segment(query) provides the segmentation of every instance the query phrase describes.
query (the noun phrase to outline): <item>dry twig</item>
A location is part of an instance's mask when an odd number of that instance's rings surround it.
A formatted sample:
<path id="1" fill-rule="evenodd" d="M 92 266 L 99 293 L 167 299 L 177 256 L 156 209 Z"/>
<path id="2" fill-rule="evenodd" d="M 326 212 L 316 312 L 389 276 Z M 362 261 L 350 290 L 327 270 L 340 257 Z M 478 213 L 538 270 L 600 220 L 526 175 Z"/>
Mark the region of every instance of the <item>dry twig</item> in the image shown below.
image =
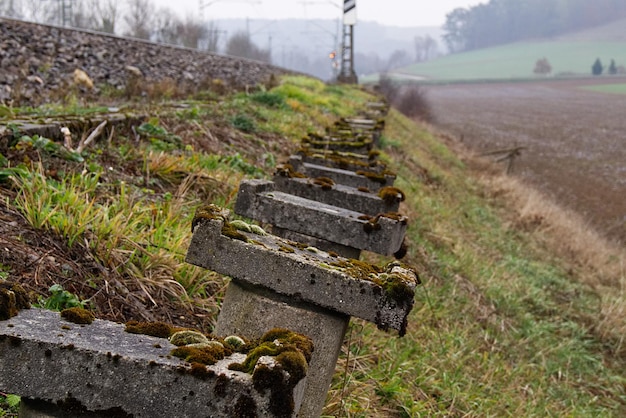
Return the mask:
<path id="1" fill-rule="evenodd" d="M 103 122 L 98 125 L 86 139 L 82 139 L 79 144 L 75 151 L 75 152 L 80 153 L 96 138 L 101 134 L 103 130 L 107 123 L 106 119 Z"/>

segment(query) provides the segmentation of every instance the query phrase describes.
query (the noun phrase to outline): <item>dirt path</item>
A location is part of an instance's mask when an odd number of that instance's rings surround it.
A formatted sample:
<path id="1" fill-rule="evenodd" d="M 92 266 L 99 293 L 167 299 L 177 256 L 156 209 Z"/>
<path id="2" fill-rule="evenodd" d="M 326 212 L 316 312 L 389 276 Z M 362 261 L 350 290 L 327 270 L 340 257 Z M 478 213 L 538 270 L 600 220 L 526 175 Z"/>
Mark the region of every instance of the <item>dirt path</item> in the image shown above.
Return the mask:
<path id="1" fill-rule="evenodd" d="M 626 95 L 596 93 L 578 87 L 589 84 L 626 82 L 626 79 L 553 81 L 527 83 L 469 84 L 465 85 L 429 86 L 427 92 L 436 120 L 435 124 L 480 153 L 517 146 L 527 147 L 515 162 L 514 174 L 521 176 L 545 192 L 552 195 L 562 204 L 583 214 L 590 223 L 613 238 L 626 244 Z"/>

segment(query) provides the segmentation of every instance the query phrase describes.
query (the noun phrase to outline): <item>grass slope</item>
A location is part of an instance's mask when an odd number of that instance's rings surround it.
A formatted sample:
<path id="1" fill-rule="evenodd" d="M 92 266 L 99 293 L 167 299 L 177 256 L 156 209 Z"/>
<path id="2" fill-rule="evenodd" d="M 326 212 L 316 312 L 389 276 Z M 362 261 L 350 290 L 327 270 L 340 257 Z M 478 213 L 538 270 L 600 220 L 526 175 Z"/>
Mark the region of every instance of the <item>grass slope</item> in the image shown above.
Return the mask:
<path id="1" fill-rule="evenodd" d="M 392 111 L 385 134 L 386 150 L 399 174 L 396 184 L 407 193 L 407 201 L 402 209 L 412 220 L 408 235 L 411 241 L 409 261 L 419 267 L 424 285 L 417 290 L 415 310 L 411 314 L 407 335 L 400 339 L 392 338 L 359 321 L 353 321 L 346 351 L 338 371 L 327 410 L 329 416 L 368 417 L 372 416 L 405 417 L 432 416 L 465 417 L 537 416 L 616 417 L 626 414 L 626 379 L 623 373 L 625 353 L 622 343 L 625 322 L 620 318 L 625 306 L 623 265 L 605 254 L 600 262 L 617 268 L 603 272 L 598 280 L 586 280 L 591 270 L 555 254 L 532 223 L 513 215 L 502 199 L 502 191 L 491 191 L 469 166 L 442 143 L 441 138 Z M 600 329 L 606 316 L 613 316 L 619 323 Z M 602 290 L 598 281 L 611 283 Z M 606 314 L 617 305 L 617 312 Z"/>
<path id="2" fill-rule="evenodd" d="M 623 343 L 626 280 L 618 253 L 605 252 L 596 264 L 582 265 L 577 251 L 553 252 L 551 241 L 540 238 L 552 228 L 538 229 L 532 221 L 512 214 L 504 192 L 488 185 L 474 168 L 425 127 L 391 111 L 381 145 L 383 158 L 398 172 L 397 184 L 408 196 L 400 210 L 410 217 L 408 262 L 416 267 L 422 279 L 405 338 L 397 338 L 359 320 L 352 321 L 324 412 L 328 416 L 363 417 L 470 416 L 626 416 L 626 350 Z M 59 145 L 26 137 L 0 150 L 0 185 L 3 197 L 3 227 L 13 225 L 55 242 L 47 248 L 37 248 L 28 234 L 13 240 L 12 230 L 3 231 L 3 247 L 0 277 L 18 280 L 34 293 L 46 298 L 52 280 L 58 280 L 101 316 L 127 318 L 177 303 L 197 308 L 187 312 L 170 311 L 175 322 L 214 315 L 226 282 L 223 277 L 186 265 L 183 255 L 190 239 L 190 220 L 196 206 L 212 202 L 232 208 L 235 187 L 244 177 L 269 175 L 275 160 L 286 157 L 306 131 L 322 132 L 337 117 L 358 113 L 372 97 L 353 87 L 325 86 L 317 81 L 295 76 L 268 92 L 226 95 L 216 100 L 186 100 L 186 107 L 152 106 L 147 110 L 153 117 L 136 132 L 117 132 L 83 152 L 80 160 Z M 23 270 L 27 262 L 9 257 L 22 252 L 38 260 L 35 272 Z M 120 292 L 128 297 L 116 317 Z M 10 109 L 16 118 L 34 110 Z M 0 397 L 0 416 L 10 402 Z M 382 258 L 365 253 L 367 261 L 380 262 Z M 564 233 L 556 241 L 570 241 Z M 114 284 L 118 295 L 107 291 Z"/>
<path id="3" fill-rule="evenodd" d="M 426 79 L 435 81 L 458 80 L 515 79 L 537 78 L 533 71 L 537 60 L 546 57 L 552 66 L 552 75 L 591 75 L 591 67 L 596 59 L 600 58 L 606 68 L 611 59 L 615 59 L 617 65 L 626 65 L 626 42 L 596 41 L 542 41 L 540 42 L 523 42 L 474 51 L 449 55 L 432 61 L 415 64 L 395 71 L 400 78 L 404 74 L 414 77 L 422 77 Z"/>

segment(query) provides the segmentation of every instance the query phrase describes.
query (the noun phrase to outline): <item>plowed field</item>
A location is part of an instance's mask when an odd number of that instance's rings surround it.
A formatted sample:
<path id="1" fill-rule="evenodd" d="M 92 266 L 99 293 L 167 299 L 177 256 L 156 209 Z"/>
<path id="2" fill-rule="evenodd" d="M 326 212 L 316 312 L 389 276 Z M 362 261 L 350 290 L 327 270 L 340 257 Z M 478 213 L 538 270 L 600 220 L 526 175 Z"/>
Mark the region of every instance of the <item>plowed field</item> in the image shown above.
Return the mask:
<path id="1" fill-rule="evenodd" d="M 520 146 L 526 147 L 513 165 L 513 175 L 521 176 L 536 187 L 553 197 L 564 206 L 573 209 L 585 216 L 589 223 L 609 236 L 626 244 L 626 95 L 595 92 L 580 87 L 603 83 L 626 83 L 625 79 L 599 79 L 513 83 L 467 84 L 427 87 L 427 94 L 434 111 L 435 124 L 480 153 Z"/>

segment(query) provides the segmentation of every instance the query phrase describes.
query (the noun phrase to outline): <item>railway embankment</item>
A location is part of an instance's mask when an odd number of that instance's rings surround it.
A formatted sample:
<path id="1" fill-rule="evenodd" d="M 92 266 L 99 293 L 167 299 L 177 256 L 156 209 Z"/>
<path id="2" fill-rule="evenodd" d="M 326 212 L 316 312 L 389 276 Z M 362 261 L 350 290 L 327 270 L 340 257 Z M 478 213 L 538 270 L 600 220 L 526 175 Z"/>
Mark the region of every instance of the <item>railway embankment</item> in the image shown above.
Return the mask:
<path id="1" fill-rule="evenodd" d="M 93 32 L 0 18 L 0 102 L 24 105 L 35 105 L 63 95 L 72 85 L 86 94 L 109 88 L 114 92 L 134 89 L 139 79 L 151 83 L 166 83 L 169 88 L 179 91 L 193 91 L 211 86 L 219 89 L 242 88 L 268 82 L 272 76 L 287 74 L 287 70 L 262 62 L 204 52 L 196 50 Z"/>

